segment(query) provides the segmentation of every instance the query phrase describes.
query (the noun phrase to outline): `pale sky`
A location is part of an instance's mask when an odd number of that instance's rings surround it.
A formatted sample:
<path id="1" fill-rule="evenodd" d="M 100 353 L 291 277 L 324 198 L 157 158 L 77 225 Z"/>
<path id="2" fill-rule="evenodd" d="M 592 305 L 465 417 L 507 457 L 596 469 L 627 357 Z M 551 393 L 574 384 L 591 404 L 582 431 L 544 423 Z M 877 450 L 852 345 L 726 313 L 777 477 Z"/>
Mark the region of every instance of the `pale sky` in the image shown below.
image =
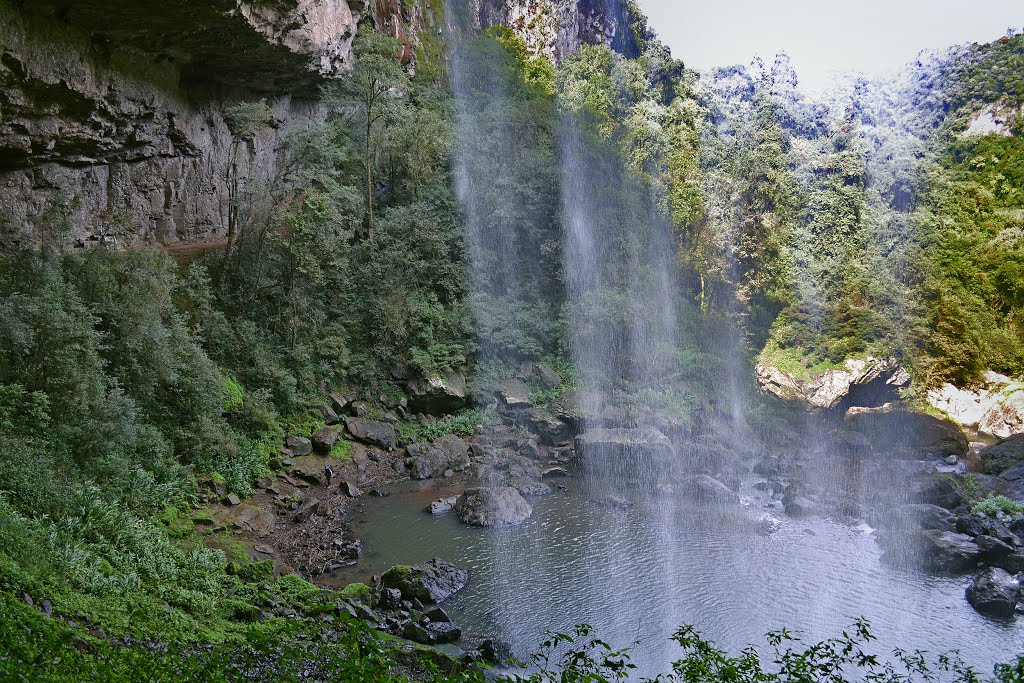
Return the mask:
<path id="1" fill-rule="evenodd" d="M 872 74 L 885 73 L 913 59 L 921 49 L 946 47 L 963 42 L 988 42 L 1004 35 L 1008 27 L 1024 28 L 1024 0 L 735 0 L 638 0 L 653 28 L 677 57 L 693 68 L 749 63 L 755 54 L 760 55 L 768 67 L 779 50 L 788 52 L 797 71 L 802 89 L 818 90 L 828 85 L 833 73 L 852 70 Z"/>

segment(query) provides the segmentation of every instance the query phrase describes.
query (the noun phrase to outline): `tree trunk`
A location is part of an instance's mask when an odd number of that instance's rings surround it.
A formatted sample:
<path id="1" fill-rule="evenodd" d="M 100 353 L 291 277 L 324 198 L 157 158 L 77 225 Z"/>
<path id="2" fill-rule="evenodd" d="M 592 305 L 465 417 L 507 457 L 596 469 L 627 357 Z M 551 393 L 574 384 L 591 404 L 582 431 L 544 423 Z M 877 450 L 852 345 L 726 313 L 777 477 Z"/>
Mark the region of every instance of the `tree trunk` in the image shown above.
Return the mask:
<path id="1" fill-rule="evenodd" d="M 367 179 L 368 222 L 368 237 L 371 242 L 374 238 L 373 190 L 372 160 L 371 157 L 371 137 L 372 119 L 368 111 L 367 119 L 365 156 Z"/>

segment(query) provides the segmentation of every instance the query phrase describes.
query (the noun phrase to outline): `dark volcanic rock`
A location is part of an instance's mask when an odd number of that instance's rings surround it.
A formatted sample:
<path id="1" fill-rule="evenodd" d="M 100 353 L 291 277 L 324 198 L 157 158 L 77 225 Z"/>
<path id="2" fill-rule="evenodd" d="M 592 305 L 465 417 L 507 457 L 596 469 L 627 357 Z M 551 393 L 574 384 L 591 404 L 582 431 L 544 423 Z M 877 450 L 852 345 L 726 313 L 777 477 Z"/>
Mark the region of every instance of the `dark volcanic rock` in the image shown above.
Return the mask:
<path id="1" fill-rule="evenodd" d="M 436 558 L 426 563 L 413 566 L 396 566 L 386 571 L 381 577 L 382 585 L 387 588 L 400 590 L 403 599 L 418 600 L 425 604 L 440 604 L 465 587 L 469 578 L 469 573 L 442 559 Z"/>
<path id="2" fill-rule="evenodd" d="M 943 457 L 951 455 L 964 457 L 969 451 L 967 438 L 956 424 L 927 415 L 905 410 L 891 410 L 893 411 L 860 413 L 852 417 L 847 423 L 847 427 L 863 434 L 877 451 L 901 450 L 910 456 L 924 456 Z"/>
<path id="3" fill-rule="evenodd" d="M 1020 597 L 1021 588 L 1018 580 L 1002 569 L 996 568 L 987 568 L 976 576 L 966 591 L 966 598 L 977 611 L 987 614 L 1000 617 L 1012 617 Z"/>
<path id="4" fill-rule="evenodd" d="M 485 487 L 470 489 L 461 495 L 455 505 L 455 510 L 460 520 L 472 526 L 505 526 L 518 524 L 529 518 L 532 513 L 532 508 L 514 487 Z"/>

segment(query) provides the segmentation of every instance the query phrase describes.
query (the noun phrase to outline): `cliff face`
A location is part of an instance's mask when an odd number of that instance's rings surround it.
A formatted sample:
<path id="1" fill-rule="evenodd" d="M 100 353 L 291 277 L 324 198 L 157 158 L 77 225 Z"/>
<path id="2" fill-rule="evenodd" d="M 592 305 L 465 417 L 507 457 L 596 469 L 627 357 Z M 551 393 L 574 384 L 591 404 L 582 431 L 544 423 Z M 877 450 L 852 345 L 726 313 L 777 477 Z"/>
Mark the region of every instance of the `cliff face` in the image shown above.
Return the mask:
<path id="1" fill-rule="evenodd" d="M 361 19 L 372 20 L 412 45 L 400 2 L 378 1 L 375 8 L 354 0 L 166 0 L 160 3 L 139 3 L 128 0 L 36 0 L 24 4 L 0 1 L 0 221 L 36 234 L 56 232 L 78 247 L 105 240 L 119 246 L 142 241 L 170 242 L 214 239 L 226 230 L 229 168 L 233 157 L 249 188 L 260 188 L 279 174 L 281 139 L 286 127 L 322 116 L 313 98 L 321 81 L 341 75 L 352 62 L 352 42 Z M 275 119 L 244 141 L 233 137 L 222 114 L 232 102 L 266 99 Z"/>
<path id="2" fill-rule="evenodd" d="M 321 83 L 344 73 L 352 63 L 352 42 L 361 21 L 401 41 L 403 63 L 412 62 L 419 30 L 440 30 L 440 3 L 402 0 L 164 0 L 156 4 L 127 0 L 0 0 L 0 222 L 41 239 L 59 239 L 79 248 L 102 242 L 119 248 L 145 242 L 167 244 L 216 240 L 226 233 L 232 164 L 254 198 L 281 174 L 283 133 L 292 126 L 324 117 L 314 98 Z M 630 14 L 622 0 L 465 0 L 476 30 L 499 23 L 511 26 L 535 48 L 557 59 L 587 42 L 607 44 L 627 53 L 631 50 Z M 236 102 L 264 99 L 273 111 L 273 121 L 242 139 L 233 136 L 224 118 L 225 109 Z"/>

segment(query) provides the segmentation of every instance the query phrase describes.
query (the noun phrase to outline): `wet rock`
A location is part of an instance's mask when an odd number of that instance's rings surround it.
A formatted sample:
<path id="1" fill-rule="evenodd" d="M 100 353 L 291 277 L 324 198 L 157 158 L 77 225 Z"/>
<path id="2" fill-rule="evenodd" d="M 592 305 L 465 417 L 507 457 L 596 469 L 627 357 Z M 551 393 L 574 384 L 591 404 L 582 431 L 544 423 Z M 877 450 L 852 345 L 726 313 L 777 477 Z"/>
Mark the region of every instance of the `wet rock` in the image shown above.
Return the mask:
<path id="1" fill-rule="evenodd" d="M 858 415 L 847 422 L 847 427 L 865 435 L 875 449 L 881 451 L 902 451 L 910 457 L 928 456 L 941 458 L 951 455 L 963 457 L 969 452 L 968 439 L 955 423 L 928 415 L 900 409 L 882 413 L 876 412 Z"/>
<path id="2" fill-rule="evenodd" d="M 397 609 L 401 608 L 402 598 L 401 590 L 397 588 L 383 588 L 380 593 L 379 606 L 384 609 Z"/>
<path id="3" fill-rule="evenodd" d="M 336 426 L 326 426 L 313 433 L 311 440 L 314 450 L 318 453 L 329 454 L 341 435 L 341 428 Z"/>
<path id="4" fill-rule="evenodd" d="M 816 503 L 805 497 L 801 496 L 793 496 L 785 498 L 783 503 L 786 514 L 795 518 L 807 518 L 817 515 L 819 511 L 819 507 Z"/>
<path id="5" fill-rule="evenodd" d="M 1020 597 L 1021 588 L 1018 580 L 1003 569 L 995 568 L 987 568 L 980 572 L 974 579 L 966 591 L 966 596 L 971 605 L 979 612 L 998 617 L 1012 617 Z"/>
<path id="6" fill-rule="evenodd" d="M 434 643 L 441 644 L 453 643 L 459 640 L 462 635 L 461 629 L 455 624 L 448 622 L 437 622 L 431 621 L 426 624 L 426 629 L 431 636 Z"/>
<path id="7" fill-rule="evenodd" d="M 680 484 L 680 488 L 684 495 L 703 505 L 712 506 L 727 506 L 739 504 L 739 496 L 720 481 L 708 475 L 698 475 L 684 480 Z"/>
<path id="8" fill-rule="evenodd" d="M 407 385 L 410 394 L 409 407 L 413 412 L 431 415 L 443 415 L 458 411 L 466 406 L 466 379 L 462 373 L 452 372 L 442 376 L 438 375 L 411 381 Z"/>
<path id="9" fill-rule="evenodd" d="M 925 504 L 933 505 L 947 509 L 954 509 L 963 503 L 962 494 L 955 484 L 947 477 L 934 475 L 930 475 L 924 478 L 912 481 L 909 487 L 911 498 Z"/>
<path id="10" fill-rule="evenodd" d="M 465 587 L 469 578 L 469 573 L 442 559 L 436 558 L 426 563 L 413 566 L 396 566 L 388 570 L 382 575 L 381 580 L 384 587 L 399 590 L 403 598 L 410 600 L 417 600 L 424 604 L 440 604 Z"/>
<path id="11" fill-rule="evenodd" d="M 551 494 L 551 488 L 546 484 L 531 478 L 519 477 L 509 482 L 510 485 L 518 491 L 522 496 L 541 496 Z"/>
<path id="12" fill-rule="evenodd" d="M 458 499 L 458 496 L 445 497 L 432 502 L 428 508 L 428 511 L 433 515 L 438 515 L 446 513 L 453 509 Z"/>
<path id="13" fill-rule="evenodd" d="M 783 525 L 783 521 L 768 513 L 762 515 L 758 522 L 758 532 L 760 535 L 767 536 L 779 531 Z"/>
<path id="14" fill-rule="evenodd" d="M 451 618 L 443 608 L 438 606 L 431 609 L 424 614 L 425 618 L 432 622 L 439 623 L 451 623 Z"/>
<path id="15" fill-rule="evenodd" d="M 531 393 L 529 387 L 520 379 L 512 378 L 501 383 L 495 393 L 501 404 L 506 407 L 512 409 L 523 409 L 530 408 L 532 405 L 530 398 Z"/>
<path id="16" fill-rule="evenodd" d="M 393 449 L 396 444 L 396 434 L 394 426 L 388 423 L 372 421 L 367 419 L 356 417 L 346 418 L 345 424 L 348 431 L 354 439 L 367 444 L 380 447 L 387 450 Z"/>
<path id="17" fill-rule="evenodd" d="M 564 468 L 560 466 L 551 466 L 541 470 L 541 474 L 542 478 L 565 477 L 570 477 L 569 472 Z"/>
<path id="18" fill-rule="evenodd" d="M 923 529 L 933 529 L 943 531 L 954 531 L 954 516 L 945 508 L 929 504 L 906 504 L 889 510 L 877 523 L 888 527 L 910 530 Z"/>
<path id="19" fill-rule="evenodd" d="M 575 438 L 576 451 L 584 457 L 636 458 L 652 464 L 656 463 L 669 464 L 676 453 L 669 438 L 656 429 L 647 427 L 634 429 L 614 428 L 597 428 L 588 430 Z"/>
<path id="20" fill-rule="evenodd" d="M 979 452 L 980 464 L 983 471 L 988 474 L 997 475 L 1013 468 L 1024 466 L 1024 433 L 1013 435 L 1001 442 L 984 448 Z"/>
<path id="21" fill-rule="evenodd" d="M 960 534 L 935 530 L 928 530 L 922 533 L 925 541 L 924 551 L 926 558 L 937 570 L 958 573 L 970 570 L 977 564 L 981 551 L 977 544 L 968 536 Z"/>
<path id="22" fill-rule="evenodd" d="M 560 376 L 549 366 L 543 363 L 538 363 L 533 370 L 532 375 L 536 380 L 541 389 L 545 391 L 549 391 L 555 389 L 561 385 L 562 381 Z"/>
<path id="23" fill-rule="evenodd" d="M 355 498 L 361 495 L 360 489 L 354 484 L 348 481 L 342 481 L 339 485 L 339 490 L 349 498 Z"/>
<path id="24" fill-rule="evenodd" d="M 285 444 L 286 446 L 293 456 L 303 456 L 311 454 L 313 451 L 313 445 L 311 440 L 304 437 L 292 436 L 287 438 Z"/>
<path id="25" fill-rule="evenodd" d="M 469 466 L 469 448 L 465 441 L 454 435 L 447 435 L 432 442 L 423 444 L 413 444 L 408 447 L 407 454 L 410 460 L 411 477 L 420 480 L 442 476 L 446 470 L 462 471 Z"/>
<path id="26" fill-rule="evenodd" d="M 492 664 L 499 665 L 504 664 L 513 657 L 513 652 L 512 647 L 508 642 L 498 639 L 486 639 L 479 645 L 478 650 L 485 661 Z"/>
<path id="27" fill-rule="evenodd" d="M 504 487 L 484 487 L 469 489 L 458 498 L 454 509 L 460 520 L 472 526 L 505 526 L 519 524 L 529 518 L 532 513 L 532 508 L 515 488 L 506 486 Z"/>

